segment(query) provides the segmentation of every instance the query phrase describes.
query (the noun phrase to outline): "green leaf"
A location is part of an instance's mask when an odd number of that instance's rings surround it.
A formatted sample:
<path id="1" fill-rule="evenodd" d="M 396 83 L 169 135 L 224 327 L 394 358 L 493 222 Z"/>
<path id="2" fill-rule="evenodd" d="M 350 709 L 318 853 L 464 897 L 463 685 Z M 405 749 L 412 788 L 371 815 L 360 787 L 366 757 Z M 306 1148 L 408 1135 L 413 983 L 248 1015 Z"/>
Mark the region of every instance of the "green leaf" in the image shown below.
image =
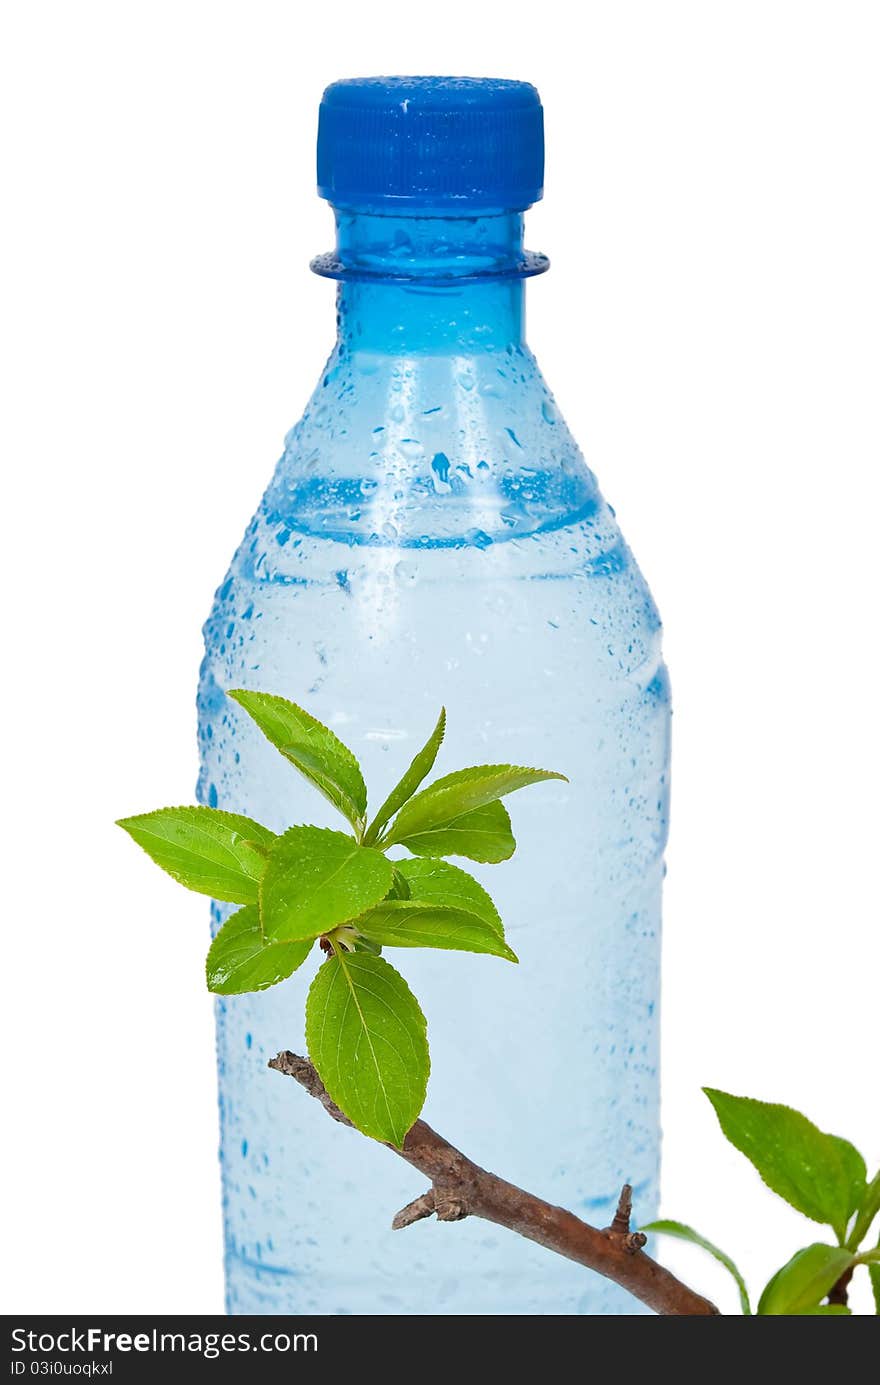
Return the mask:
<path id="1" fill-rule="evenodd" d="M 880 1316 L 880 1265 L 874 1264 L 868 1266 L 869 1273 L 875 1305 L 875 1313 Z M 878 1243 L 878 1249 L 880 1249 L 880 1243 Z"/>
<path id="2" fill-rule="evenodd" d="M 400 1148 L 424 1101 L 430 1065 L 424 1015 L 403 978 L 382 958 L 362 952 L 332 955 L 322 966 L 310 988 L 306 1008 L 306 1036 L 309 1053 L 332 1099 L 362 1133 Z"/>
<path id="3" fill-rule="evenodd" d="M 258 906 L 248 905 L 236 912 L 224 923 L 211 944 L 206 961 L 206 976 L 209 991 L 219 994 L 234 994 L 263 990 L 288 978 L 305 960 L 313 945 L 313 939 L 289 943 L 266 942 L 263 937 Z"/>
<path id="4" fill-rule="evenodd" d="M 407 897 L 419 902 L 460 909 L 476 915 L 493 928 L 496 933 L 503 936 L 503 925 L 497 909 L 488 893 L 469 873 L 445 861 L 433 859 L 415 859 L 396 862 L 396 870 L 403 878 L 408 889 Z"/>
<path id="5" fill-rule="evenodd" d="M 266 867 L 266 850 L 275 840 L 274 834 L 250 818 L 206 807 L 187 806 L 165 809 L 118 820 L 118 824 L 141 846 L 154 862 L 187 888 L 223 901 L 245 904 L 257 902 L 258 883 Z"/>
<path id="6" fill-rule="evenodd" d="M 364 838 L 365 845 L 369 845 L 375 842 L 384 827 L 405 802 L 409 800 L 432 769 L 444 737 L 446 724 L 446 711 L 444 706 L 441 711 L 436 725 L 426 744 L 416 755 L 405 774 L 389 795 L 377 813 Z"/>
<path id="7" fill-rule="evenodd" d="M 452 820 L 444 827 L 406 836 L 400 843 L 417 856 L 431 858 L 458 855 L 481 863 L 496 863 L 508 859 L 516 849 L 508 812 L 500 801 L 495 801 Z"/>
<path id="8" fill-rule="evenodd" d="M 391 899 L 406 899 L 410 898 L 410 889 L 406 879 L 399 869 L 396 862 L 393 868 L 393 881 L 392 886 L 387 897 Z"/>
<path id="9" fill-rule="evenodd" d="M 380 945 L 361 935 L 357 935 L 354 940 L 350 950 L 357 952 L 367 952 L 377 956 L 381 955 L 382 949 Z"/>
<path id="10" fill-rule="evenodd" d="M 405 842 L 424 833 L 446 827 L 466 814 L 473 812 L 521 788 L 550 779 L 567 780 L 560 773 L 509 765 L 488 765 L 467 768 L 442 777 L 403 804 L 387 836 L 387 844 Z"/>
<path id="11" fill-rule="evenodd" d="M 867 1170 L 865 1160 L 858 1150 L 846 1139 L 833 1135 L 829 1137 L 836 1146 L 844 1169 L 849 1191 L 846 1220 L 862 1205 L 866 1193 Z"/>
<path id="12" fill-rule="evenodd" d="M 843 1153 L 840 1139 L 822 1132 L 802 1114 L 786 1106 L 735 1096 L 710 1088 L 703 1088 L 714 1108 L 725 1137 L 751 1161 L 768 1187 L 812 1220 L 832 1225 L 840 1240 L 844 1238 L 853 1197 L 853 1166 L 851 1156 Z"/>
<path id="13" fill-rule="evenodd" d="M 280 696 L 238 689 L 227 694 L 249 714 L 266 737 L 343 815 L 357 829 L 366 815 L 367 793 L 359 763 L 350 749 L 339 740 L 333 732 L 300 707 Z"/>
<path id="14" fill-rule="evenodd" d="M 796 1253 L 769 1281 L 760 1298 L 757 1311 L 759 1315 L 802 1315 L 817 1307 L 841 1276 L 854 1262 L 854 1256 L 843 1247 L 815 1243 Z"/>
<path id="15" fill-rule="evenodd" d="M 379 851 L 361 846 L 350 836 L 341 832 L 309 826 L 295 826 L 277 839 L 270 851 L 260 890 L 260 906 L 264 934 L 269 941 L 290 941 L 316 937 L 357 916 L 384 898 L 392 884 L 392 863 Z"/>
<path id="16" fill-rule="evenodd" d="M 847 1241 L 848 1249 L 857 1249 L 868 1232 L 875 1217 L 880 1210 L 880 1170 L 870 1183 L 866 1186 L 851 1233 Z"/>
<path id="17" fill-rule="evenodd" d="M 641 1226 L 639 1230 L 649 1233 L 666 1235 L 692 1243 L 705 1250 L 727 1269 L 737 1284 L 743 1315 L 751 1315 L 751 1308 L 746 1284 L 737 1266 L 729 1256 L 690 1227 L 677 1221 L 663 1219 Z"/>
<path id="18" fill-rule="evenodd" d="M 386 900 L 355 920 L 355 927 L 370 940 L 383 946 L 426 947 L 495 955 L 513 962 L 518 960 L 493 925 L 474 914 L 461 909 L 408 900 Z"/>

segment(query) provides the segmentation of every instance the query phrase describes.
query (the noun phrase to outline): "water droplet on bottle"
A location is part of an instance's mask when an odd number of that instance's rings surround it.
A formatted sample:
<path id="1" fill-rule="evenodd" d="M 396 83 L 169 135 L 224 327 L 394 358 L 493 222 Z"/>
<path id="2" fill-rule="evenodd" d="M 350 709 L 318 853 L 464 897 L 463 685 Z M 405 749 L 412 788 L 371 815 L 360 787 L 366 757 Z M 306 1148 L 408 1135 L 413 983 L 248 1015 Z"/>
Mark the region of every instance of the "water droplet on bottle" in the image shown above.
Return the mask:
<path id="1" fill-rule="evenodd" d="M 481 529 L 477 528 L 473 528 L 468 530 L 465 536 L 469 544 L 480 549 L 485 549 L 492 545 L 493 541 L 491 537 Z"/>
<path id="2" fill-rule="evenodd" d="M 439 452 L 434 455 L 431 465 L 435 474 L 443 484 L 448 484 L 450 463 L 446 453 Z"/>

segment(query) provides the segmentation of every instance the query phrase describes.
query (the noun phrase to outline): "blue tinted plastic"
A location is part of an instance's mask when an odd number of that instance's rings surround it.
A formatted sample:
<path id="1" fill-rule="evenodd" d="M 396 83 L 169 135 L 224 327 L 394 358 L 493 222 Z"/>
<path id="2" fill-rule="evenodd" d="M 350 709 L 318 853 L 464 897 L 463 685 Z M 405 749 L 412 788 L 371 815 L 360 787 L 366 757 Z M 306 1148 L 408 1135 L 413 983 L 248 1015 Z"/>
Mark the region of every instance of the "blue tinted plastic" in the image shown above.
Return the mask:
<path id="1" fill-rule="evenodd" d="M 503 866 L 471 866 L 497 901 L 521 965 L 455 953 L 407 951 L 393 956 L 428 1015 L 433 1067 L 424 1117 L 482 1164 L 601 1226 L 609 1223 L 622 1181 L 632 1181 L 637 1219 L 653 1217 L 657 1202 L 660 895 L 667 824 L 669 700 L 657 612 L 635 563 L 523 339 L 523 282 L 504 271 L 523 256 L 521 216 L 412 220 L 341 213 L 338 259 L 369 266 L 370 274 L 339 285 L 339 339 L 219 591 L 209 620 L 200 692 L 201 801 L 253 815 L 275 829 L 306 820 L 339 827 L 331 809 L 264 740 L 223 690 L 240 685 L 286 694 L 331 726 L 361 758 L 375 809 L 447 705 L 450 725 L 437 770 L 510 760 L 563 770 L 571 782 L 542 784 L 510 799 L 518 852 Z M 234 1313 L 494 1314 L 633 1313 L 639 1307 L 615 1285 L 480 1220 L 390 1231 L 392 1214 L 423 1189 L 423 1180 L 390 1152 L 332 1122 L 293 1082 L 265 1068 L 282 1047 L 303 1051 L 302 1008 L 318 956 L 279 988 L 217 1003 L 228 1303 Z"/>
<path id="2" fill-rule="evenodd" d="M 447 215 L 454 209 L 524 210 L 542 196 L 544 164 L 543 113 L 536 88 L 525 82 L 454 77 L 389 77 L 340 80 L 326 89 L 320 107 L 317 157 L 318 193 L 336 205 L 383 212 L 443 207 Z"/>

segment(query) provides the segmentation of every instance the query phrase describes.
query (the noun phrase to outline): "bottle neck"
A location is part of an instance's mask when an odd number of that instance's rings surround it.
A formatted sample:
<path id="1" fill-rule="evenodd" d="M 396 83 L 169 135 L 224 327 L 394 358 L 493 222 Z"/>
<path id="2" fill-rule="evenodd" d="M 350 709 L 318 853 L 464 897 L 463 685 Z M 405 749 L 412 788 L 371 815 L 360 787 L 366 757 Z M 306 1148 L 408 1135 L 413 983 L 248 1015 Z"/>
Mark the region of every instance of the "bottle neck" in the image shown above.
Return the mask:
<path id="1" fill-rule="evenodd" d="M 466 217 L 382 215 L 340 209 L 336 211 L 337 245 L 335 254 L 315 262 L 316 270 L 340 279 L 338 301 L 339 348 L 349 353 L 381 353 L 395 356 L 414 352 L 470 355 L 521 346 L 524 341 L 524 276 L 547 266 L 535 257 L 524 257 L 522 213 L 505 213 Z"/>

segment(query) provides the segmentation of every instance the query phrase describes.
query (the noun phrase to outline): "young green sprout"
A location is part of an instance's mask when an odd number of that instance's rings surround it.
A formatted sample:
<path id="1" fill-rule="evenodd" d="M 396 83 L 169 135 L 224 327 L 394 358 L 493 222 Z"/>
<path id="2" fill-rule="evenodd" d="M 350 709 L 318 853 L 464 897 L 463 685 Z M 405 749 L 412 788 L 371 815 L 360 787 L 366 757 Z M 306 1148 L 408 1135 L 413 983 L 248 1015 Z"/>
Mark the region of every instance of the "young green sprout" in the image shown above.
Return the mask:
<path id="1" fill-rule="evenodd" d="M 302 965 L 317 940 L 327 955 L 311 986 L 306 1003 L 306 1035 L 310 1056 L 333 1100 L 361 1132 L 399 1147 L 423 1107 L 430 1064 L 425 1019 L 405 980 L 381 954 L 383 948 L 441 948 L 489 954 L 516 963 L 495 904 L 474 877 L 443 858 L 456 856 L 487 864 L 508 860 L 516 847 L 503 797 L 538 781 L 566 778 L 555 772 L 510 765 L 483 765 L 452 772 L 421 789 L 434 764 L 445 733 L 445 709 L 423 748 L 371 820 L 367 817 L 367 792 L 359 761 L 332 731 L 295 704 L 272 694 L 237 690 L 230 693 L 279 752 L 329 800 L 347 822 L 347 831 L 295 825 L 279 836 L 247 817 L 207 807 L 166 808 L 118 822 L 158 865 L 185 887 L 240 907 L 222 926 L 209 948 L 206 969 L 209 990 L 223 995 L 262 990 L 285 980 Z M 393 860 L 386 854 L 393 845 L 411 852 L 409 859 Z"/>

